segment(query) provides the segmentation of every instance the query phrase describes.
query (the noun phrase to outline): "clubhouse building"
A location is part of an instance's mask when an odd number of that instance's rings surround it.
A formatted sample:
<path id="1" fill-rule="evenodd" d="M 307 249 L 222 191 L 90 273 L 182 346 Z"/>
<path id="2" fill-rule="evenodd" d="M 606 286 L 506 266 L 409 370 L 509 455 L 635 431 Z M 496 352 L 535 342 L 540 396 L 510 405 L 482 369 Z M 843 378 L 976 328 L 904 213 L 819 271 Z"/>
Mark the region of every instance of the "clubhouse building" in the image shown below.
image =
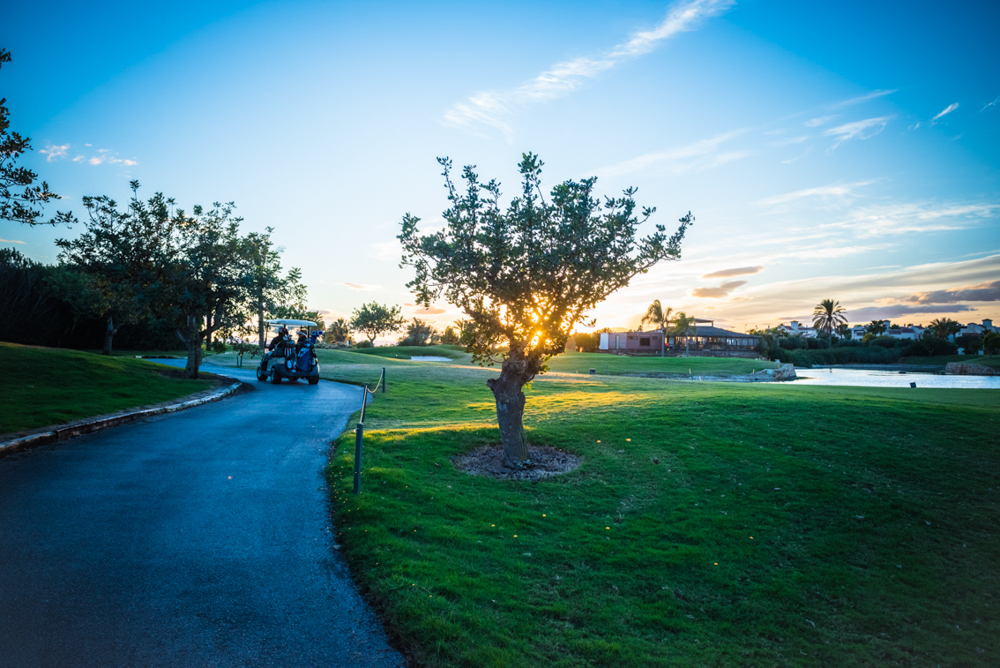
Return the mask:
<path id="1" fill-rule="evenodd" d="M 697 320 L 696 325 L 689 328 L 685 334 L 667 335 L 664 348 L 666 355 L 677 356 L 688 354 L 695 356 L 734 357 L 757 358 L 761 356 L 755 350 L 760 340 L 758 336 L 734 332 L 715 327 L 713 321 Z M 664 335 L 658 330 L 648 332 L 634 331 L 615 333 L 601 333 L 597 352 L 624 355 L 659 355 L 661 351 L 661 343 Z"/>

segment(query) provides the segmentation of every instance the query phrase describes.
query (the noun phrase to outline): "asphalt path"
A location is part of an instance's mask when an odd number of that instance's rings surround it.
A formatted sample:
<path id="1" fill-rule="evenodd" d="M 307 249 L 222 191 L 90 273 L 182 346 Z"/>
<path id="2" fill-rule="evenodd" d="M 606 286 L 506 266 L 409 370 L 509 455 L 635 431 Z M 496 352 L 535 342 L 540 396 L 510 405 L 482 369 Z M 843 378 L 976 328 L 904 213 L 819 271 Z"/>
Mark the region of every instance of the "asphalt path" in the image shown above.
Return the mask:
<path id="1" fill-rule="evenodd" d="M 388 645 L 384 630 L 360 595 L 336 549 L 323 470 L 329 455 L 329 440 L 344 429 L 348 416 L 360 407 L 362 389 L 323 381 L 315 387 L 300 381 L 276 386 L 253 379 L 253 369 L 207 368 L 254 383 L 254 391 L 220 401 L 0 458 L 0 667 L 164 666 L 404 666 L 404 659 Z"/>

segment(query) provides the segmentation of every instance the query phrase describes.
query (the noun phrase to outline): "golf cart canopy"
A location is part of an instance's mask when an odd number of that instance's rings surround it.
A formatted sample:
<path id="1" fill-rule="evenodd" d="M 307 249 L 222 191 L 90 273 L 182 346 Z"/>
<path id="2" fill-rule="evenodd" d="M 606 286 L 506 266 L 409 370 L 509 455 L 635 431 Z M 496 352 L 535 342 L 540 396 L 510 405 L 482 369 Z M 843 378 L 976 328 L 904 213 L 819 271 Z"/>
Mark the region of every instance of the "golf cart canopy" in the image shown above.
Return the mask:
<path id="1" fill-rule="evenodd" d="M 295 327 L 315 327 L 316 323 L 312 321 L 291 319 L 275 319 L 273 320 L 267 320 L 268 324 L 273 325 Z"/>

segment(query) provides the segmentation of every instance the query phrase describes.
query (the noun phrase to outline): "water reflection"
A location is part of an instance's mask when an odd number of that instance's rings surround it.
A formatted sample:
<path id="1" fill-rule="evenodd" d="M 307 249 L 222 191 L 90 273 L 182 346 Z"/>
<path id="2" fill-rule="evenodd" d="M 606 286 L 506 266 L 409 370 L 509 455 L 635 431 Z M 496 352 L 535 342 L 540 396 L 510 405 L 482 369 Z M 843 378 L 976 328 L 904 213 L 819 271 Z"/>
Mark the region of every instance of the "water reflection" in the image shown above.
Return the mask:
<path id="1" fill-rule="evenodd" d="M 1000 389 L 1000 376 L 964 376 L 924 373 L 901 373 L 897 371 L 860 370 L 852 369 L 795 369 L 799 379 L 796 383 L 815 385 L 826 385 L 909 388 L 911 383 L 916 383 L 917 388 L 982 388 Z"/>

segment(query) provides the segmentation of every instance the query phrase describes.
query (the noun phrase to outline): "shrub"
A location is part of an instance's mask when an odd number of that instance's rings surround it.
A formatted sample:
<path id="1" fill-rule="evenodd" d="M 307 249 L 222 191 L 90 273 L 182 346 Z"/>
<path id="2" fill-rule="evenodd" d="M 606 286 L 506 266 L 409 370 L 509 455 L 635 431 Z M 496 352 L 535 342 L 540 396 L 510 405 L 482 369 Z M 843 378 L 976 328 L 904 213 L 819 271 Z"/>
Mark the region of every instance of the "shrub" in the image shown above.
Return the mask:
<path id="1" fill-rule="evenodd" d="M 359 349 L 372 348 L 373 346 L 370 341 L 363 340 L 356 343 L 354 347 Z"/>

